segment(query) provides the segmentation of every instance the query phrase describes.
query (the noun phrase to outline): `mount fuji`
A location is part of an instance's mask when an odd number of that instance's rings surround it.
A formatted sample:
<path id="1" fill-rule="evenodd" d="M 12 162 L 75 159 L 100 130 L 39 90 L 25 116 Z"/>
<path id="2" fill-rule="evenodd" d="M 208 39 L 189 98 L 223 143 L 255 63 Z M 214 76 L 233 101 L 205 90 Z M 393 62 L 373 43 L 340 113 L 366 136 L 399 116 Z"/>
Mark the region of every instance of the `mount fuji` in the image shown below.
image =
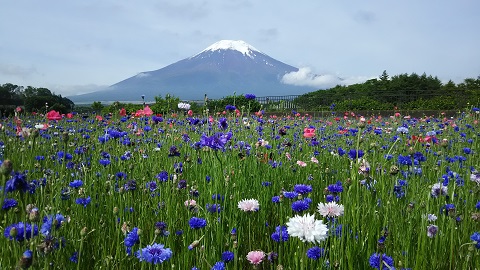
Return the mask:
<path id="1" fill-rule="evenodd" d="M 203 100 L 205 93 L 211 100 L 235 94 L 239 95 L 251 92 L 257 96 L 271 96 L 304 94 L 318 89 L 312 86 L 301 86 L 285 84 L 281 81 L 285 74 L 299 71 L 299 69 L 276 60 L 243 41 L 222 40 L 213 44 L 197 54 L 157 70 L 143 72 L 114 84 L 103 90 L 91 93 L 68 97 L 76 103 L 87 103 L 95 101 L 109 102 L 117 100 L 122 101 L 139 101 L 142 94 L 151 99 L 155 96 L 170 94 L 178 97 L 183 100 Z"/>

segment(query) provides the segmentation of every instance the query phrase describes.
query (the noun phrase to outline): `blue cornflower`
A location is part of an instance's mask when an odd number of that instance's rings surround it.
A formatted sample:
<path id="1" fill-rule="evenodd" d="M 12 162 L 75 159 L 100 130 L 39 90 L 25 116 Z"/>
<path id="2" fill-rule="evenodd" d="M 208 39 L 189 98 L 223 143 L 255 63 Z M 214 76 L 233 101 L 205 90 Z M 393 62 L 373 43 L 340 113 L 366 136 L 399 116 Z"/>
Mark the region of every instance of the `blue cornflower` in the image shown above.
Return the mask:
<path id="1" fill-rule="evenodd" d="M 312 190 L 313 190 L 311 185 L 298 184 L 294 186 L 294 191 L 300 194 L 306 194 L 312 192 Z"/>
<path id="2" fill-rule="evenodd" d="M 105 167 L 111 163 L 110 159 L 100 159 L 99 162 L 101 165 Z"/>
<path id="3" fill-rule="evenodd" d="M 136 190 L 136 185 L 137 185 L 135 180 L 128 180 L 130 181 L 126 181 L 128 182 L 124 184 L 124 187 L 125 191 L 131 191 Z"/>
<path id="4" fill-rule="evenodd" d="M 155 191 L 157 188 L 157 183 L 155 181 L 151 181 L 146 183 L 146 188 L 151 192 Z"/>
<path id="5" fill-rule="evenodd" d="M 134 227 L 126 236 L 124 240 L 124 245 L 126 246 L 127 250 L 127 254 L 130 255 L 131 253 L 131 248 L 136 244 L 140 242 L 139 236 L 138 233 L 138 228 L 136 227 Z"/>
<path id="6" fill-rule="evenodd" d="M 227 119 L 223 117 L 219 119 L 218 122 L 218 127 L 223 130 L 226 130 L 228 127 Z"/>
<path id="7" fill-rule="evenodd" d="M 360 158 L 364 156 L 364 152 L 361 150 L 351 149 L 350 151 L 349 149 L 348 155 L 350 159 L 355 159 Z"/>
<path id="8" fill-rule="evenodd" d="M 301 212 L 308 209 L 310 205 L 310 201 L 305 199 L 303 200 L 301 200 L 293 202 L 291 206 L 292 210 L 296 212 Z"/>
<path id="9" fill-rule="evenodd" d="M 164 182 L 168 181 L 168 172 L 164 171 L 160 172 L 160 173 L 156 175 L 156 178 L 160 181 Z"/>
<path id="10" fill-rule="evenodd" d="M 136 257 L 142 261 L 155 264 L 163 263 L 164 261 L 168 261 L 171 257 L 172 256 L 172 252 L 170 248 L 164 248 L 164 245 L 155 243 L 151 245 L 150 245 L 140 250 L 135 253 Z"/>
<path id="11" fill-rule="evenodd" d="M 371 267 L 378 269 L 383 269 L 387 268 L 384 266 L 388 266 L 388 268 L 393 267 L 394 261 L 393 259 L 385 254 L 378 253 L 374 253 L 369 259 L 369 263 Z"/>
<path id="12" fill-rule="evenodd" d="M 34 236 L 38 235 L 38 226 L 34 224 L 26 224 L 22 222 L 18 222 L 10 225 L 5 228 L 4 232 L 4 236 L 9 239 L 11 240 L 15 240 L 21 242 L 26 239 L 27 240 Z"/>
<path id="13" fill-rule="evenodd" d="M 480 232 L 474 232 L 471 236 L 470 238 L 471 240 L 476 242 L 475 245 L 476 248 L 479 249 L 480 249 Z"/>
<path id="14" fill-rule="evenodd" d="M 226 263 L 227 263 L 233 260 L 234 258 L 234 253 L 230 251 L 226 251 L 222 253 L 221 258 L 222 256 L 222 261 Z"/>
<path id="15" fill-rule="evenodd" d="M 244 95 L 245 99 L 250 100 L 252 100 L 256 98 L 257 97 L 253 94 L 246 94 Z"/>
<path id="16" fill-rule="evenodd" d="M 206 206 L 206 210 L 211 213 L 219 213 L 221 212 L 221 208 L 220 204 L 208 204 L 207 202 Z"/>
<path id="17" fill-rule="evenodd" d="M 83 181 L 81 180 L 75 180 L 71 182 L 70 182 L 69 186 L 73 188 L 78 188 L 82 186 L 83 185 Z"/>
<path id="18" fill-rule="evenodd" d="M 71 256 L 69 259 L 70 261 L 74 263 L 78 263 L 78 253 L 76 250 Z"/>
<path id="19" fill-rule="evenodd" d="M 47 236 L 50 234 L 52 227 L 53 224 L 55 228 L 55 229 L 59 229 L 64 221 L 65 219 L 63 215 L 59 214 L 54 214 L 56 215 L 49 215 L 44 217 L 43 219 L 43 223 L 41 227 L 40 232 L 42 235 Z"/>
<path id="20" fill-rule="evenodd" d="M 272 202 L 275 203 L 279 203 L 280 201 L 280 197 L 279 196 L 276 196 L 272 197 Z"/>
<path id="21" fill-rule="evenodd" d="M 26 179 L 26 174 L 15 172 L 11 179 L 8 180 L 5 184 L 5 191 L 8 192 L 12 192 L 16 190 L 22 191 L 25 192 L 29 189 L 29 185 Z"/>
<path id="22" fill-rule="evenodd" d="M 2 209 L 4 210 L 8 210 L 18 205 L 18 203 L 15 199 L 11 198 L 5 198 L 3 202 Z"/>
<path id="23" fill-rule="evenodd" d="M 225 263 L 223 261 L 219 261 L 217 262 L 212 266 L 211 270 L 224 270 L 225 268 Z"/>
<path id="24" fill-rule="evenodd" d="M 308 258 L 315 260 L 317 260 L 325 255 L 325 251 L 324 248 L 321 248 L 317 246 L 311 247 L 313 248 L 308 249 L 306 253 Z"/>
<path id="25" fill-rule="evenodd" d="M 276 242 L 283 242 L 288 240 L 289 239 L 289 235 L 286 226 L 278 226 L 277 225 L 276 230 L 273 234 L 272 232 L 271 238 Z"/>
<path id="26" fill-rule="evenodd" d="M 404 156 L 400 155 L 398 157 L 398 164 L 402 165 L 406 165 L 410 166 L 412 165 L 412 161 L 411 157 L 407 155 L 408 156 Z"/>
<path id="27" fill-rule="evenodd" d="M 203 133 L 200 139 L 200 146 L 203 147 L 208 147 L 214 150 L 223 149 L 228 140 L 228 135 L 221 133 L 217 133 L 209 137 L 204 134 Z"/>
<path id="28" fill-rule="evenodd" d="M 298 193 L 294 191 L 284 191 L 283 193 L 284 197 L 288 198 L 289 199 L 294 199 L 298 197 Z"/>
<path id="29" fill-rule="evenodd" d="M 480 210 L 480 202 L 479 200 L 476 204 L 476 209 L 479 210 Z"/>
<path id="30" fill-rule="evenodd" d="M 327 188 L 330 193 L 334 193 L 334 194 L 343 192 L 343 187 L 341 181 L 338 181 L 337 183 L 329 185 L 328 186 Z"/>
<path id="31" fill-rule="evenodd" d="M 205 227 L 207 225 L 207 221 L 204 219 L 196 217 L 192 217 L 189 221 L 189 224 L 192 229 L 199 229 Z"/>
<path id="32" fill-rule="evenodd" d="M 91 202 L 91 197 L 89 196 L 86 198 L 77 198 L 76 200 L 76 204 L 83 205 L 86 209 L 87 205 Z"/>
<path id="33" fill-rule="evenodd" d="M 228 104 L 230 105 L 226 105 L 225 110 L 228 111 L 235 111 L 236 109 L 236 107 L 232 105 Z"/>
<path id="34" fill-rule="evenodd" d="M 174 144 L 173 147 L 172 145 L 169 149 L 169 152 L 168 157 L 172 157 L 179 156 L 181 155 L 178 149 Z"/>

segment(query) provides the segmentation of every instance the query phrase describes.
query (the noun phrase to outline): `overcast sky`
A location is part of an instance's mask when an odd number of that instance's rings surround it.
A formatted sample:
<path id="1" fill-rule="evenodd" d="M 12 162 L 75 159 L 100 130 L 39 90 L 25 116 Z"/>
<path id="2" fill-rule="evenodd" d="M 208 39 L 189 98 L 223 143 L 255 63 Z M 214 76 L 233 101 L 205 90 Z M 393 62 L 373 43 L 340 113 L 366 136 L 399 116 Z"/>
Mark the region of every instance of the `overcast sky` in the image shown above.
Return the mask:
<path id="1" fill-rule="evenodd" d="M 469 77 L 476 78 L 480 73 L 480 0 L 391 0 L 333 1 L 311 0 L 295 1 L 273 0 L 89 0 L 76 1 L 56 0 L 0 0 L 0 84 L 9 83 L 25 86 L 46 87 L 58 94 L 66 96 L 95 90 L 113 84 L 142 72 L 159 69 L 193 55 L 222 39 L 243 40 L 271 57 L 290 65 L 301 68 L 301 72 L 290 78 L 296 82 L 324 87 L 334 82 L 335 78 L 342 77 L 349 83 L 379 76 L 385 69 L 391 75 L 411 72 L 436 76 L 445 82 L 451 79 L 458 83 Z M 326 75 L 319 81 L 311 73 Z"/>

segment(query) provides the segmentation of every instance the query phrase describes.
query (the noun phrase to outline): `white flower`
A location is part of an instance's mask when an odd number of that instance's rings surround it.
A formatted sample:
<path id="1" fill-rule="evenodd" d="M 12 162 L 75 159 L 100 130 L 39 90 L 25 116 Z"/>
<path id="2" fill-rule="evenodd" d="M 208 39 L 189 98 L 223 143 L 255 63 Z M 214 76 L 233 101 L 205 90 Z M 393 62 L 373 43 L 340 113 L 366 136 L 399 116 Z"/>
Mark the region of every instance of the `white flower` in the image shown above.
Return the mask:
<path id="1" fill-rule="evenodd" d="M 258 211 L 259 209 L 259 204 L 258 200 L 254 199 L 245 199 L 239 202 L 238 203 L 238 208 L 245 212 L 254 211 Z"/>
<path id="2" fill-rule="evenodd" d="M 433 197 L 437 197 L 441 195 L 447 195 L 448 189 L 448 187 L 443 185 L 442 183 L 437 183 L 433 185 L 431 189 L 431 194 Z"/>
<path id="3" fill-rule="evenodd" d="M 189 110 L 191 106 L 190 104 L 181 102 L 179 103 L 178 104 L 178 108 L 184 110 Z"/>
<path id="4" fill-rule="evenodd" d="M 312 243 L 324 241 L 328 236 L 328 229 L 322 220 L 315 220 L 314 215 L 306 214 L 302 216 L 296 215 L 290 219 L 287 223 L 286 222 L 288 234 L 293 237 L 299 237 L 301 241 L 314 242 Z"/>
<path id="5" fill-rule="evenodd" d="M 480 173 L 476 171 L 472 172 L 470 176 L 470 180 L 478 184 L 480 184 Z"/>
<path id="6" fill-rule="evenodd" d="M 344 206 L 342 205 L 340 205 L 335 202 L 330 202 L 325 204 L 323 203 L 319 203 L 317 207 L 318 212 L 324 217 L 336 217 L 340 216 L 344 214 Z"/>

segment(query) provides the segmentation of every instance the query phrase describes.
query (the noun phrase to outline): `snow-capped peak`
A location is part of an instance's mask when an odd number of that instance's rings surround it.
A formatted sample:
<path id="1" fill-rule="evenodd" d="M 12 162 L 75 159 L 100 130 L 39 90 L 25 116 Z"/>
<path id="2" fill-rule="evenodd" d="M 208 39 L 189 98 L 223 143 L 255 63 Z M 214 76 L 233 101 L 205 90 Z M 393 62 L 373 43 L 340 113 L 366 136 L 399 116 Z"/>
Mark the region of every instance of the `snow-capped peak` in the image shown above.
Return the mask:
<path id="1" fill-rule="evenodd" d="M 252 51 L 261 52 L 255 48 L 247 43 L 241 40 L 221 40 L 211 45 L 193 57 L 194 57 L 200 54 L 208 51 L 227 50 L 235 50 L 251 58 L 253 58 L 253 56 Z"/>

